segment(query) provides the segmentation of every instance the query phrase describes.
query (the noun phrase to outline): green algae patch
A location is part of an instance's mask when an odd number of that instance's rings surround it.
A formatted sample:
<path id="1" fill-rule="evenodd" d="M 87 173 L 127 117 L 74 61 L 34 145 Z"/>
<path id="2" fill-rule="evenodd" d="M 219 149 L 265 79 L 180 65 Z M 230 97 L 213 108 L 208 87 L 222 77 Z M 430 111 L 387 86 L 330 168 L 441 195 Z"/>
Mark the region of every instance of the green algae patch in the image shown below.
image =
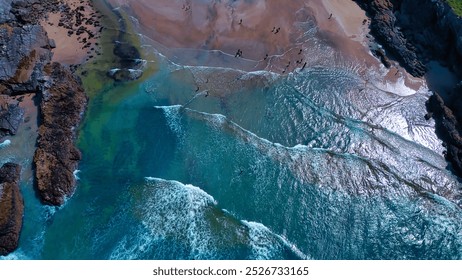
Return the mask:
<path id="1" fill-rule="evenodd" d="M 142 83 L 158 71 L 155 54 L 143 51 L 141 37 L 134 31 L 134 27 L 126 14 L 122 12 L 114 12 L 113 8 L 105 1 L 94 1 L 94 7 L 104 15 L 101 21 L 104 27 L 100 36 L 99 43 L 101 55 L 88 61 L 77 69 L 77 73 L 80 77 L 89 100 L 84 120 L 81 125 L 77 143 L 83 154 L 84 161 L 80 164 L 84 165 L 89 162 L 98 162 L 102 170 L 89 170 L 85 172 L 96 172 L 102 174 L 110 173 L 122 175 L 128 172 L 135 172 L 137 163 L 135 159 L 140 152 L 140 147 L 136 144 L 137 140 L 132 131 L 138 119 L 138 112 L 133 108 L 138 107 L 133 103 L 146 102 L 142 97 L 141 101 L 135 94 Z M 120 59 L 114 52 L 114 48 L 117 41 L 123 41 L 135 47 L 141 53 L 141 59 L 147 61 L 143 69 L 143 74 L 138 80 L 121 82 L 115 80 L 108 75 L 109 70 L 120 67 Z M 80 188 L 83 192 L 88 191 L 92 185 L 98 185 L 98 182 L 86 182 L 83 177 Z"/>

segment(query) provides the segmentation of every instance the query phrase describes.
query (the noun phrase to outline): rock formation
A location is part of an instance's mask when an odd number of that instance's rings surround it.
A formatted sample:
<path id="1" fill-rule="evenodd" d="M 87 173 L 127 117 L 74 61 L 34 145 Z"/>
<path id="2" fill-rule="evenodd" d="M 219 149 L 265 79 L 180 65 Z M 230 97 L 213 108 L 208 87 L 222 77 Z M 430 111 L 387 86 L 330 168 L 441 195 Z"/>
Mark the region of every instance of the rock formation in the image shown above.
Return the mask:
<path id="1" fill-rule="evenodd" d="M 0 139 L 7 135 L 15 135 L 17 130 L 23 119 L 24 111 L 19 105 L 17 101 L 15 102 L 9 99 L 8 97 L 0 96 Z"/>
<path id="2" fill-rule="evenodd" d="M 35 93 L 40 102 L 39 137 L 37 141 L 37 148 L 34 158 L 37 191 L 43 203 L 54 205 L 60 205 L 64 202 L 65 198 L 73 193 L 75 186 L 75 180 L 73 175 L 81 156 L 73 142 L 76 138 L 75 129 L 79 124 L 85 108 L 87 101 L 79 79 L 73 75 L 69 69 L 57 63 L 51 64 L 52 55 L 51 51 L 55 46 L 39 23 L 49 12 L 60 11 L 64 17 L 71 15 L 72 23 L 75 16 L 79 22 L 87 19 L 80 17 L 81 13 L 76 12 L 80 7 L 72 9 L 64 2 L 60 0 L 7 0 L 1 2 L 0 11 L 0 138 L 6 135 L 14 135 L 22 121 L 24 112 L 18 104 L 17 97 L 23 94 Z"/>
<path id="3" fill-rule="evenodd" d="M 374 0 L 370 1 L 364 0 L 355 0 L 368 14 L 371 18 L 370 30 L 378 42 L 382 44 L 390 55 L 398 61 L 410 73 L 415 76 L 423 76 L 425 73 L 425 67 L 418 59 L 414 45 L 408 41 L 401 29 L 395 15 L 396 10 L 399 8 L 393 0 Z"/>
<path id="4" fill-rule="evenodd" d="M 132 45 L 128 43 L 122 43 L 118 42 L 120 43 L 116 43 L 113 51 L 114 55 L 118 58 L 118 63 L 120 66 L 120 68 L 115 68 L 108 71 L 108 75 L 116 81 L 124 81 L 137 80 L 142 76 L 143 72 L 142 70 L 144 61 L 142 60 L 139 52 L 137 48 Z M 124 40 L 124 33 L 122 30 L 119 35 L 118 41 Z"/>
<path id="5" fill-rule="evenodd" d="M 118 58 L 119 67 L 111 69 L 107 72 L 108 76 L 112 78 L 116 81 L 124 81 L 137 80 L 142 76 L 143 72 L 144 62 L 141 58 L 139 50 L 134 46 L 125 40 L 126 30 L 126 24 L 124 19 L 118 10 L 111 8 L 116 15 L 119 19 L 118 23 L 119 25 L 118 37 L 113 50 L 114 55 Z"/>
<path id="6" fill-rule="evenodd" d="M 19 180 L 21 167 L 19 165 L 11 163 L 5 163 L 0 169 L 0 255 L 6 255 L 17 249 L 20 232 L 22 227 L 22 223 L 24 208 L 22 196 L 19 189 Z"/>
<path id="7" fill-rule="evenodd" d="M 76 136 L 75 130 L 79 124 L 87 103 L 87 99 L 83 89 L 79 80 L 73 76 L 70 70 L 57 63 L 45 66 L 44 72 L 49 76 L 49 81 L 45 83 L 43 91 L 40 92 L 40 114 L 41 124 L 39 128 L 39 135 L 36 152 L 34 158 L 37 188 L 42 201 L 48 204 L 55 205 L 59 205 L 63 204 L 64 200 L 74 192 L 75 188 L 75 179 L 73 173 L 76 169 L 81 157 L 79 150 L 75 147 L 74 143 Z"/>

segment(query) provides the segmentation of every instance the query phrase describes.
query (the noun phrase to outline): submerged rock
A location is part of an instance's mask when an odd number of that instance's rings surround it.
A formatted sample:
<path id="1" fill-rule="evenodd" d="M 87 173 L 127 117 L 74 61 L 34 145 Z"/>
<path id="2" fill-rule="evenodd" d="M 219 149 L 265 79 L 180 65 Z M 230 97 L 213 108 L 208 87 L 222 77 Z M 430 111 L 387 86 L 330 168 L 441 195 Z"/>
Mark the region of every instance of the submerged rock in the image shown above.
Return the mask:
<path id="1" fill-rule="evenodd" d="M 117 81 L 123 81 L 136 80 L 140 78 L 142 76 L 143 72 L 142 70 L 129 69 L 123 68 L 125 69 L 111 69 L 108 73 L 108 75 L 112 78 Z"/>
<path id="2" fill-rule="evenodd" d="M 75 147 L 74 142 L 76 138 L 75 128 L 78 127 L 87 103 L 87 98 L 79 80 L 73 75 L 69 69 L 57 63 L 45 66 L 45 72 L 49 74 L 50 79 L 40 96 L 41 100 L 40 109 L 41 124 L 39 128 L 39 135 L 37 143 L 37 148 L 34 156 L 35 172 L 37 188 L 40 198 L 44 203 L 52 205 L 62 205 L 67 197 L 71 195 L 75 191 L 76 183 L 73 173 L 76 169 L 81 157 L 80 151 Z"/>
<path id="3" fill-rule="evenodd" d="M 5 163 L 0 169 L 0 255 L 6 255 L 17 249 L 21 229 L 24 210 L 23 199 L 19 187 L 19 181 L 21 168 L 19 165 L 12 163 Z"/>
<path id="4" fill-rule="evenodd" d="M 119 36 L 119 40 L 115 42 L 115 45 L 113 51 L 114 55 L 118 58 L 118 68 L 114 68 L 108 71 L 108 76 L 112 78 L 116 81 L 125 81 L 136 80 L 140 78 L 143 74 L 144 61 L 141 58 L 139 50 L 128 42 L 123 42 L 125 33 L 120 31 Z M 123 18 L 119 18 L 121 19 L 121 24 L 124 25 Z"/>

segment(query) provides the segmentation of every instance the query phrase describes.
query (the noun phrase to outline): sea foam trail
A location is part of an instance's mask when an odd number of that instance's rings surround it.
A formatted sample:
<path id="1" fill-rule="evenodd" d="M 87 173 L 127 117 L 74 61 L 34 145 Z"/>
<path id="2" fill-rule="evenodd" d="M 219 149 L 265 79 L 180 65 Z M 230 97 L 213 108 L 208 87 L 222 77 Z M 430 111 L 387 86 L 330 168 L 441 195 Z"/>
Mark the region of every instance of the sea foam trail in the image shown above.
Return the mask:
<path id="1" fill-rule="evenodd" d="M 156 258 L 166 258 L 177 253 L 176 258 L 196 259 L 225 259 L 234 258 L 267 259 L 281 258 L 288 253 L 292 258 L 307 259 L 306 255 L 284 238 L 274 233 L 263 225 L 255 222 L 239 221 L 228 212 L 220 209 L 216 200 L 210 195 L 196 186 L 179 182 L 150 177 L 146 177 L 146 187 L 144 193 L 145 198 L 139 207 L 141 214 L 141 224 L 134 233 L 121 239 L 114 248 L 110 259 L 135 259 L 153 257 L 150 252 L 154 252 Z M 164 249 L 163 253 L 159 248 Z"/>
<path id="2" fill-rule="evenodd" d="M 410 194 L 416 191 L 423 191 L 435 192 L 455 203 L 460 204 L 456 191 L 459 185 L 457 181 L 443 168 L 434 166 L 438 162 L 444 161 L 437 154 L 430 160 L 432 153 L 416 144 L 402 138 L 391 132 L 356 121 L 356 130 L 362 130 L 370 139 L 372 143 L 363 142 L 361 148 L 352 153 L 341 153 L 325 149 L 315 148 L 303 145 L 297 145 L 293 147 L 286 147 L 278 143 L 273 143 L 266 139 L 260 137 L 229 120 L 223 115 L 200 112 L 186 108 L 184 112 L 191 118 L 199 118 L 215 129 L 222 131 L 230 132 L 246 143 L 250 144 L 277 162 L 286 163 L 296 177 L 302 182 L 313 182 L 313 178 L 317 178 L 316 171 L 319 165 L 323 165 L 328 170 L 334 170 L 334 174 L 323 178 L 323 184 L 338 188 L 361 193 L 365 191 L 375 189 L 370 186 L 378 184 L 375 179 L 376 170 L 384 170 L 385 174 L 400 184 L 409 187 L 398 191 Z M 413 171 L 409 173 L 401 174 L 402 159 L 409 165 L 405 168 Z M 380 190 L 384 192 L 393 191 L 389 187 L 389 183 L 382 182 L 384 188 Z M 357 172 L 358 177 L 352 178 L 342 170 L 348 170 L 352 173 Z M 395 147 L 405 148 L 407 154 L 403 155 Z M 338 178 L 343 178 L 341 185 L 348 184 L 340 187 Z M 365 182 L 362 178 L 369 178 Z M 375 155 L 371 150 L 376 150 Z M 401 157 L 401 161 L 396 160 Z M 313 162 L 314 158 L 318 162 Z M 440 164 L 444 167 L 444 162 Z"/>
<path id="3" fill-rule="evenodd" d="M 183 157 L 194 163 L 197 174 L 189 174 L 194 180 L 208 182 L 207 190 L 222 203 L 223 207 L 240 217 L 258 221 L 294 242 L 297 248 L 316 258 L 375 258 L 396 256 L 398 252 L 388 254 L 380 250 L 387 248 L 400 249 L 399 253 L 415 257 L 411 248 L 427 238 L 441 234 L 447 230 L 456 231 L 460 228 L 457 221 L 461 210 L 456 204 L 457 183 L 436 167 L 429 166 L 429 173 L 422 169 L 407 175 L 384 164 L 385 160 L 392 162 L 397 159 L 392 157 L 374 160 L 355 155 L 338 153 L 328 150 L 299 145 L 288 147 L 272 142 L 244 129 L 220 114 L 209 114 L 184 108 L 181 112 L 185 134 L 185 151 L 179 151 Z M 265 230 L 259 227 L 252 229 L 253 246 L 250 251 L 264 258 L 274 251 L 258 245 L 264 238 L 260 235 Z M 402 228 L 403 223 L 407 224 L 405 231 L 420 237 L 401 241 L 380 237 L 384 231 L 388 234 Z M 446 236 L 440 240 L 449 246 L 460 248 L 460 236 Z M 450 212 L 449 216 L 437 220 L 435 210 L 424 212 L 425 207 Z M 407 170 L 428 165 L 415 159 L 414 166 L 406 166 Z M 432 248 L 425 246 L 423 255 L 430 256 Z M 375 251 L 366 251 L 362 246 L 380 248 Z M 448 256 L 449 248 L 437 256 Z M 213 146 L 213 158 L 207 153 Z M 205 169 L 208 175 L 203 178 Z M 419 179 L 412 180 L 413 175 Z M 411 222 L 412 216 L 417 220 Z"/>
<path id="4" fill-rule="evenodd" d="M 251 222 L 243 220 L 243 224 L 249 228 L 249 234 L 251 242 L 252 253 L 253 253 L 252 259 L 271 259 L 273 258 L 271 250 L 267 246 L 268 238 L 276 238 L 283 244 L 289 248 L 291 248 L 297 256 L 301 259 L 310 259 L 308 256 L 298 249 L 295 245 L 291 243 L 283 237 L 279 235 L 272 233 L 270 229 L 260 223 L 255 222 Z"/>

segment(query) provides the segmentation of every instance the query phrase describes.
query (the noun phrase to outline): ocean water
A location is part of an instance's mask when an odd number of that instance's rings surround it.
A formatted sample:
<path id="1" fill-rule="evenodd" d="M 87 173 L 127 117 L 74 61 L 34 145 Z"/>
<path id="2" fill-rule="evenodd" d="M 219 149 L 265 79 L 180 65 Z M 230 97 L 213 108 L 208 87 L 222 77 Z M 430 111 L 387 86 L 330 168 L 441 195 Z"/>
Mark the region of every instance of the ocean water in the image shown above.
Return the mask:
<path id="1" fill-rule="evenodd" d="M 77 173 L 79 185 L 75 194 L 60 208 L 41 206 L 34 198 L 30 185 L 25 184 L 26 214 L 19 249 L 6 258 L 33 259 L 462 259 L 462 218 L 461 183 L 450 173 L 442 155 L 443 149 L 434 132 L 434 123 L 424 119 L 426 100 L 430 94 L 425 87 L 414 93 L 399 85 L 380 86 L 380 73 L 370 73 L 370 83 L 366 84 L 360 66 L 344 62 L 324 63 L 318 58 L 331 55 L 332 50 L 312 50 L 319 53 L 310 67 L 284 76 L 264 71 L 249 72 L 223 67 L 184 64 L 166 58 L 158 48 L 146 47 L 155 55 L 159 70 L 141 83 L 115 84 L 91 98 L 78 142 L 84 156 Z"/>

